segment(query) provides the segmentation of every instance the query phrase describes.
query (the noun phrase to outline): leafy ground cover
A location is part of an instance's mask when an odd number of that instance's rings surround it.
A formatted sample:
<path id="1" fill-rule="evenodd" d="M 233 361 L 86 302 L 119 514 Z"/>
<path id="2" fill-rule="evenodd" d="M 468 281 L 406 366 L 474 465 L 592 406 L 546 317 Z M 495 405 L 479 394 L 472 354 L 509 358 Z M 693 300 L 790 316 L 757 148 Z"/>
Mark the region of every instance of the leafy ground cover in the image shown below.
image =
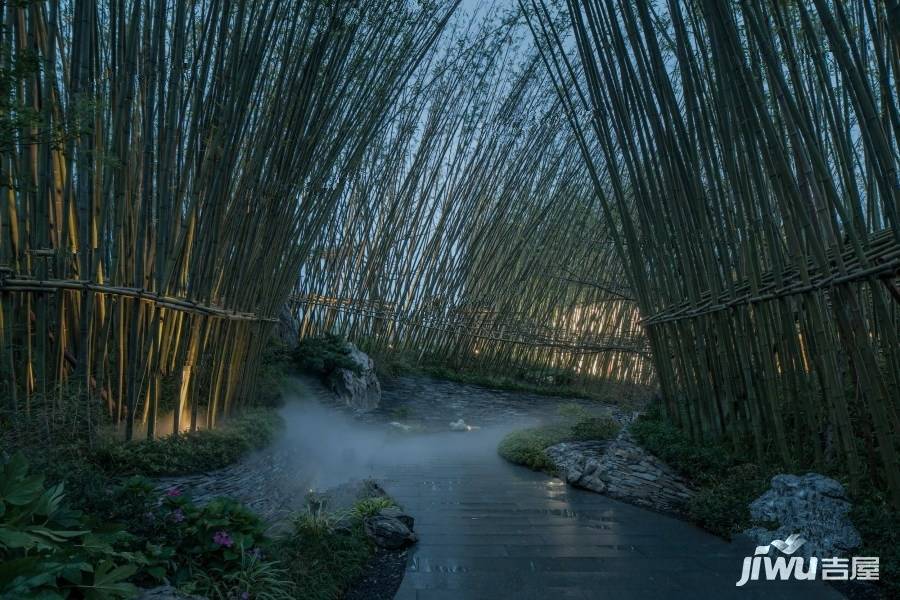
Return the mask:
<path id="1" fill-rule="evenodd" d="M 283 425 L 281 419 L 276 411 L 269 409 L 252 409 L 215 429 L 198 431 L 130 443 L 121 443 L 117 441 L 106 441 L 92 452 L 90 460 L 106 473 L 112 475 L 126 475 L 141 474 L 147 476 L 173 475 L 218 469 L 233 463 L 245 454 L 268 445 Z"/>
<path id="2" fill-rule="evenodd" d="M 335 370 L 341 368 L 359 372 L 359 367 L 350 357 L 351 351 L 347 341 L 339 336 L 328 334 L 323 336 L 302 338 L 291 354 L 292 362 L 299 370 L 325 377 Z"/>
<path id="3" fill-rule="evenodd" d="M 28 465 L 21 452 L 3 464 L 0 496 L 0 598 L 81 598 L 108 600 L 135 596 L 139 586 L 152 586 L 165 581 L 184 590 L 216 598 L 267 597 L 292 599 L 292 585 L 271 555 L 272 542 L 265 536 L 263 524 L 255 514 L 228 498 L 217 499 L 201 507 L 176 488 L 160 494 L 148 479 L 135 477 L 98 492 L 102 499 L 93 499 L 90 514 L 68 506 L 64 483 L 46 486 L 44 474 L 30 474 Z M 256 593 L 263 589 L 268 596 Z"/>
<path id="4" fill-rule="evenodd" d="M 87 528 L 80 512 L 69 509 L 63 503 L 63 484 L 45 487 L 43 475 L 31 473 L 23 454 L 19 453 L 0 466 L 0 574 L 0 598 L 25 598 L 34 597 L 59 598 L 74 596 L 108 599 L 131 597 L 137 589 L 127 580 L 137 572 L 138 565 L 149 562 L 143 555 L 127 553 L 115 547 L 122 539 L 119 531 L 96 533 Z"/>
<path id="5" fill-rule="evenodd" d="M 605 440 L 613 437 L 619 432 L 619 426 L 612 418 L 593 416 L 581 407 L 573 404 L 560 407 L 561 421 L 512 432 L 503 438 L 498 447 L 499 456 L 513 463 L 522 465 L 534 470 L 555 473 L 555 467 L 544 451 L 548 447 L 562 442 L 577 441 Z"/>
<path id="6" fill-rule="evenodd" d="M 21 452 L 0 466 L 0 597 L 83 598 L 110 600 L 134 597 L 141 587 L 150 587 L 164 583 L 214 599 L 240 599 L 285 600 L 291 598 L 337 598 L 362 574 L 375 552 L 364 530 L 363 519 L 394 503 L 390 498 L 368 498 L 337 514 L 312 509 L 297 517 L 289 534 L 270 539 L 259 516 L 231 499 L 220 498 L 199 506 L 181 489 L 173 488 L 160 492 L 149 478 L 135 476 L 120 480 L 107 479 L 82 498 L 67 496 L 64 483 L 47 485 L 44 474 L 32 474 Z"/>
<path id="7" fill-rule="evenodd" d="M 661 417 L 657 410 L 651 410 L 632 424 L 630 431 L 640 445 L 670 465 L 698 487 L 698 493 L 687 506 L 688 516 L 703 527 L 725 538 L 729 538 L 735 533 L 749 527 L 751 520 L 748 505 L 750 501 L 760 495 L 768 488 L 771 477 L 777 472 L 771 466 L 763 467 L 734 455 L 727 447 L 716 443 L 698 444 Z"/>

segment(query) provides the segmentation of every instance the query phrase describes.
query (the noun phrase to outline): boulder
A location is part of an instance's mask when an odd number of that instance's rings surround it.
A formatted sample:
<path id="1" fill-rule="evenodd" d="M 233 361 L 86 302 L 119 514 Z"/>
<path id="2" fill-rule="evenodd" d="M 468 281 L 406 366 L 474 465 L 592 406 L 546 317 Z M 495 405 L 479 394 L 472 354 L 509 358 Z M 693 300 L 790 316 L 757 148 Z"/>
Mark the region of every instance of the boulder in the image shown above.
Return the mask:
<path id="1" fill-rule="evenodd" d="M 467 431 L 470 429 L 461 417 L 458 421 L 452 422 L 448 425 L 452 431 Z"/>
<path id="2" fill-rule="evenodd" d="M 688 482 L 667 465 L 637 445 L 625 428 L 613 441 L 564 442 L 548 447 L 544 452 L 553 463 L 560 476 L 572 485 L 607 495 L 642 506 L 646 506 L 659 511 L 682 514 L 688 501 L 694 493 Z"/>
<path id="3" fill-rule="evenodd" d="M 371 538 L 376 545 L 380 547 L 393 550 L 407 546 L 416 542 L 417 537 L 404 522 L 397 517 L 378 515 L 367 517 L 364 521 L 364 528 L 367 536 Z"/>
<path id="4" fill-rule="evenodd" d="M 275 334 L 276 338 L 289 348 L 293 348 L 297 343 L 299 338 L 300 322 L 287 306 L 286 304 L 281 310 L 278 316 L 278 321 L 275 327 Z"/>
<path id="5" fill-rule="evenodd" d="M 748 529 L 744 533 L 754 539 L 758 545 L 766 545 L 775 539 L 783 540 L 795 532 L 807 541 L 798 551 L 805 556 L 829 557 L 842 555 L 861 544 L 861 538 L 848 516 L 852 505 L 848 500 L 843 486 L 837 481 L 816 473 L 809 473 L 803 476 L 784 474 L 773 476 L 771 483 L 771 488 L 749 505 L 754 521 L 778 523 L 777 529 L 769 529 L 760 526 Z"/>
<path id="6" fill-rule="evenodd" d="M 403 512 L 399 507 L 391 506 L 380 510 L 378 515 L 398 519 L 412 531 L 414 526 L 414 517 Z"/>
<path id="7" fill-rule="evenodd" d="M 350 407 L 362 411 L 368 411 L 376 409 L 379 405 L 381 398 L 381 388 L 380 383 L 375 373 L 374 362 L 368 355 L 358 349 L 353 343 L 348 343 L 349 357 L 357 366 L 357 370 L 341 368 L 335 369 L 329 376 L 329 383 L 332 390 L 342 401 Z"/>

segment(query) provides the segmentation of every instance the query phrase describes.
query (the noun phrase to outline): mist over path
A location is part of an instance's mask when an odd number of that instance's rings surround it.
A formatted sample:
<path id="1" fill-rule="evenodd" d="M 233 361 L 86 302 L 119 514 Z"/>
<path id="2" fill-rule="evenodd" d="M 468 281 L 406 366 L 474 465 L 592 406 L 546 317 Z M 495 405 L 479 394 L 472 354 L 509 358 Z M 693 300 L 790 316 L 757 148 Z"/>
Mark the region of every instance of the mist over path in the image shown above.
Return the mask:
<path id="1" fill-rule="evenodd" d="M 754 582 L 736 589 L 744 557 L 752 554 L 755 544 L 747 539 L 728 543 L 686 522 L 565 485 L 564 481 L 506 463 L 495 450 L 504 435 L 555 413 L 557 406 L 570 400 L 545 398 L 419 378 L 405 378 L 385 384 L 382 409 L 367 415 L 356 415 L 336 407 L 322 388 L 310 380 L 292 380 L 283 412 L 286 424 L 284 435 L 272 446 L 219 473 L 167 481 L 191 488 L 195 496 L 232 495 L 253 507 L 274 523 L 305 507 L 305 495 L 310 489 L 322 490 L 356 479 L 373 478 L 415 518 L 419 543 L 410 549 L 408 565 L 397 599 L 542 599 L 763 598 L 818 599 L 841 598 L 840 594 L 818 582 Z M 474 429 L 463 432 L 449 430 L 449 422 L 461 417 Z"/>

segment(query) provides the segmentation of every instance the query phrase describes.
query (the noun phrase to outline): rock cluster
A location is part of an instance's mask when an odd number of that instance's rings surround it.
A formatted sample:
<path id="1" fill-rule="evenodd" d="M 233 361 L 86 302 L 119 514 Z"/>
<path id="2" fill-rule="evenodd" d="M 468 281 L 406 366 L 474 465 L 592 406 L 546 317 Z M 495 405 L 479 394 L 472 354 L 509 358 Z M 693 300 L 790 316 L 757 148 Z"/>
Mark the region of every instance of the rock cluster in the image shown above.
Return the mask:
<path id="1" fill-rule="evenodd" d="M 413 530 L 414 521 L 413 517 L 404 513 L 398 507 L 390 507 L 382 509 L 377 515 L 367 517 L 364 521 L 364 528 L 367 535 L 379 547 L 391 550 L 399 549 L 417 542 L 417 537 Z"/>
<path id="2" fill-rule="evenodd" d="M 347 406 L 360 411 L 370 411 L 375 409 L 379 406 L 381 399 L 381 386 L 375 372 L 374 361 L 365 353 L 360 350 L 352 343 L 348 343 L 349 357 L 357 367 L 357 370 L 341 368 L 335 369 L 328 378 L 331 389 Z"/>
<path id="3" fill-rule="evenodd" d="M 612 442 L 566 442 L 549 447 L 545 451 L 557 468 L 561 476 L 570 484 L 604 494 L 639 505 L 666 512 L 682 513 L 686 503 L 694 493 L 688 482 L 664 463 L 638 446 L 625 429 Z"/>
<path id="4" fill-rule="evenodd" d="M 851 507 L 843 487 L 839 482 L 816 473 L 809 473 L 802 476 L 783 474 L 773 476 L 770 489 L 750 504 L 751 515 L 755 521 L 778 523 L 778 528 L 773 530 L 762 527 L 754 527 L 744 532 L 756 541 L 758 545 L 766 545 L 775 539 L 784 539 L 795 532 L 807 540 L 798 552 L 806 556 L 830 557 L 841 556 L 861 543 L 860 535 L 852 524 L 848 515 Z"/>

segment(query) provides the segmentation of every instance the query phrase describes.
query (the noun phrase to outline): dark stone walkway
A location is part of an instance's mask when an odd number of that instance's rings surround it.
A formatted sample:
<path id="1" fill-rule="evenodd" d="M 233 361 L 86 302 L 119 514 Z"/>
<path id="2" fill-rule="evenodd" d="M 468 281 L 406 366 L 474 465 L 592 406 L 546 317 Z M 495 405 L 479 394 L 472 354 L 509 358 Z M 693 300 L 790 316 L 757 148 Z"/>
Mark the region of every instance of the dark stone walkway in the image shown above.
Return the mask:
<path id="1" fill-rule="evenodd" d="M 760 582 L 736 589 L 743 558 L 754 550 L 753 542 L 730 544 L 685 522 L 622 503 L 594 493 L 571 488 L 559 480 L 506 463 L 493 452 L 484 452 L 484 441 L 449 435 L 443 440 L 449 459 L 386 467 L 377 475 L 385 489 L 415 516 L 420 542 L 413 550 L 397 599 L 461 600 L 466 599 L 726 599 L 825 599 L 842 597 L 819 582 Z"/>
<path id="2" fill-rule="evenodd" d="M 183 485 L 202 500 L 221 494 L 237 497 L 276 524 L 303 507 L 306 489 L 326 489 L 351 479 L 375 478 L 415 519 L 420 542 L 409 551 L 410 559 L 397 598 L 434 600 L 693 599 L 829 599 L 842 597 L 819 582 L 758 582 L 736 589 L 744 557 L 754 552 L 754 542 L 728 543 L 688 523 L 566 485 L 561 480 L 506 463 L 497 455 L 496 446 L 505 434 L 553 415 L 565 400 L 516 394 L 419 378 L 403 378 L 385 385 L 384 407 L 373 414 L 355 416 L 330 405 L 321 387 L 310 381 L 298 381 L 284 410 L 286 429 L 278 443 L 222 471 L 168 480 L 163 485 Z M 419 426 L 406 433 L 388 423 L 401 408 L 406 408 L 404 419 Z M 449 422 L 461 418 L 479 429 L 465 432 L 448 431 Z"/>

